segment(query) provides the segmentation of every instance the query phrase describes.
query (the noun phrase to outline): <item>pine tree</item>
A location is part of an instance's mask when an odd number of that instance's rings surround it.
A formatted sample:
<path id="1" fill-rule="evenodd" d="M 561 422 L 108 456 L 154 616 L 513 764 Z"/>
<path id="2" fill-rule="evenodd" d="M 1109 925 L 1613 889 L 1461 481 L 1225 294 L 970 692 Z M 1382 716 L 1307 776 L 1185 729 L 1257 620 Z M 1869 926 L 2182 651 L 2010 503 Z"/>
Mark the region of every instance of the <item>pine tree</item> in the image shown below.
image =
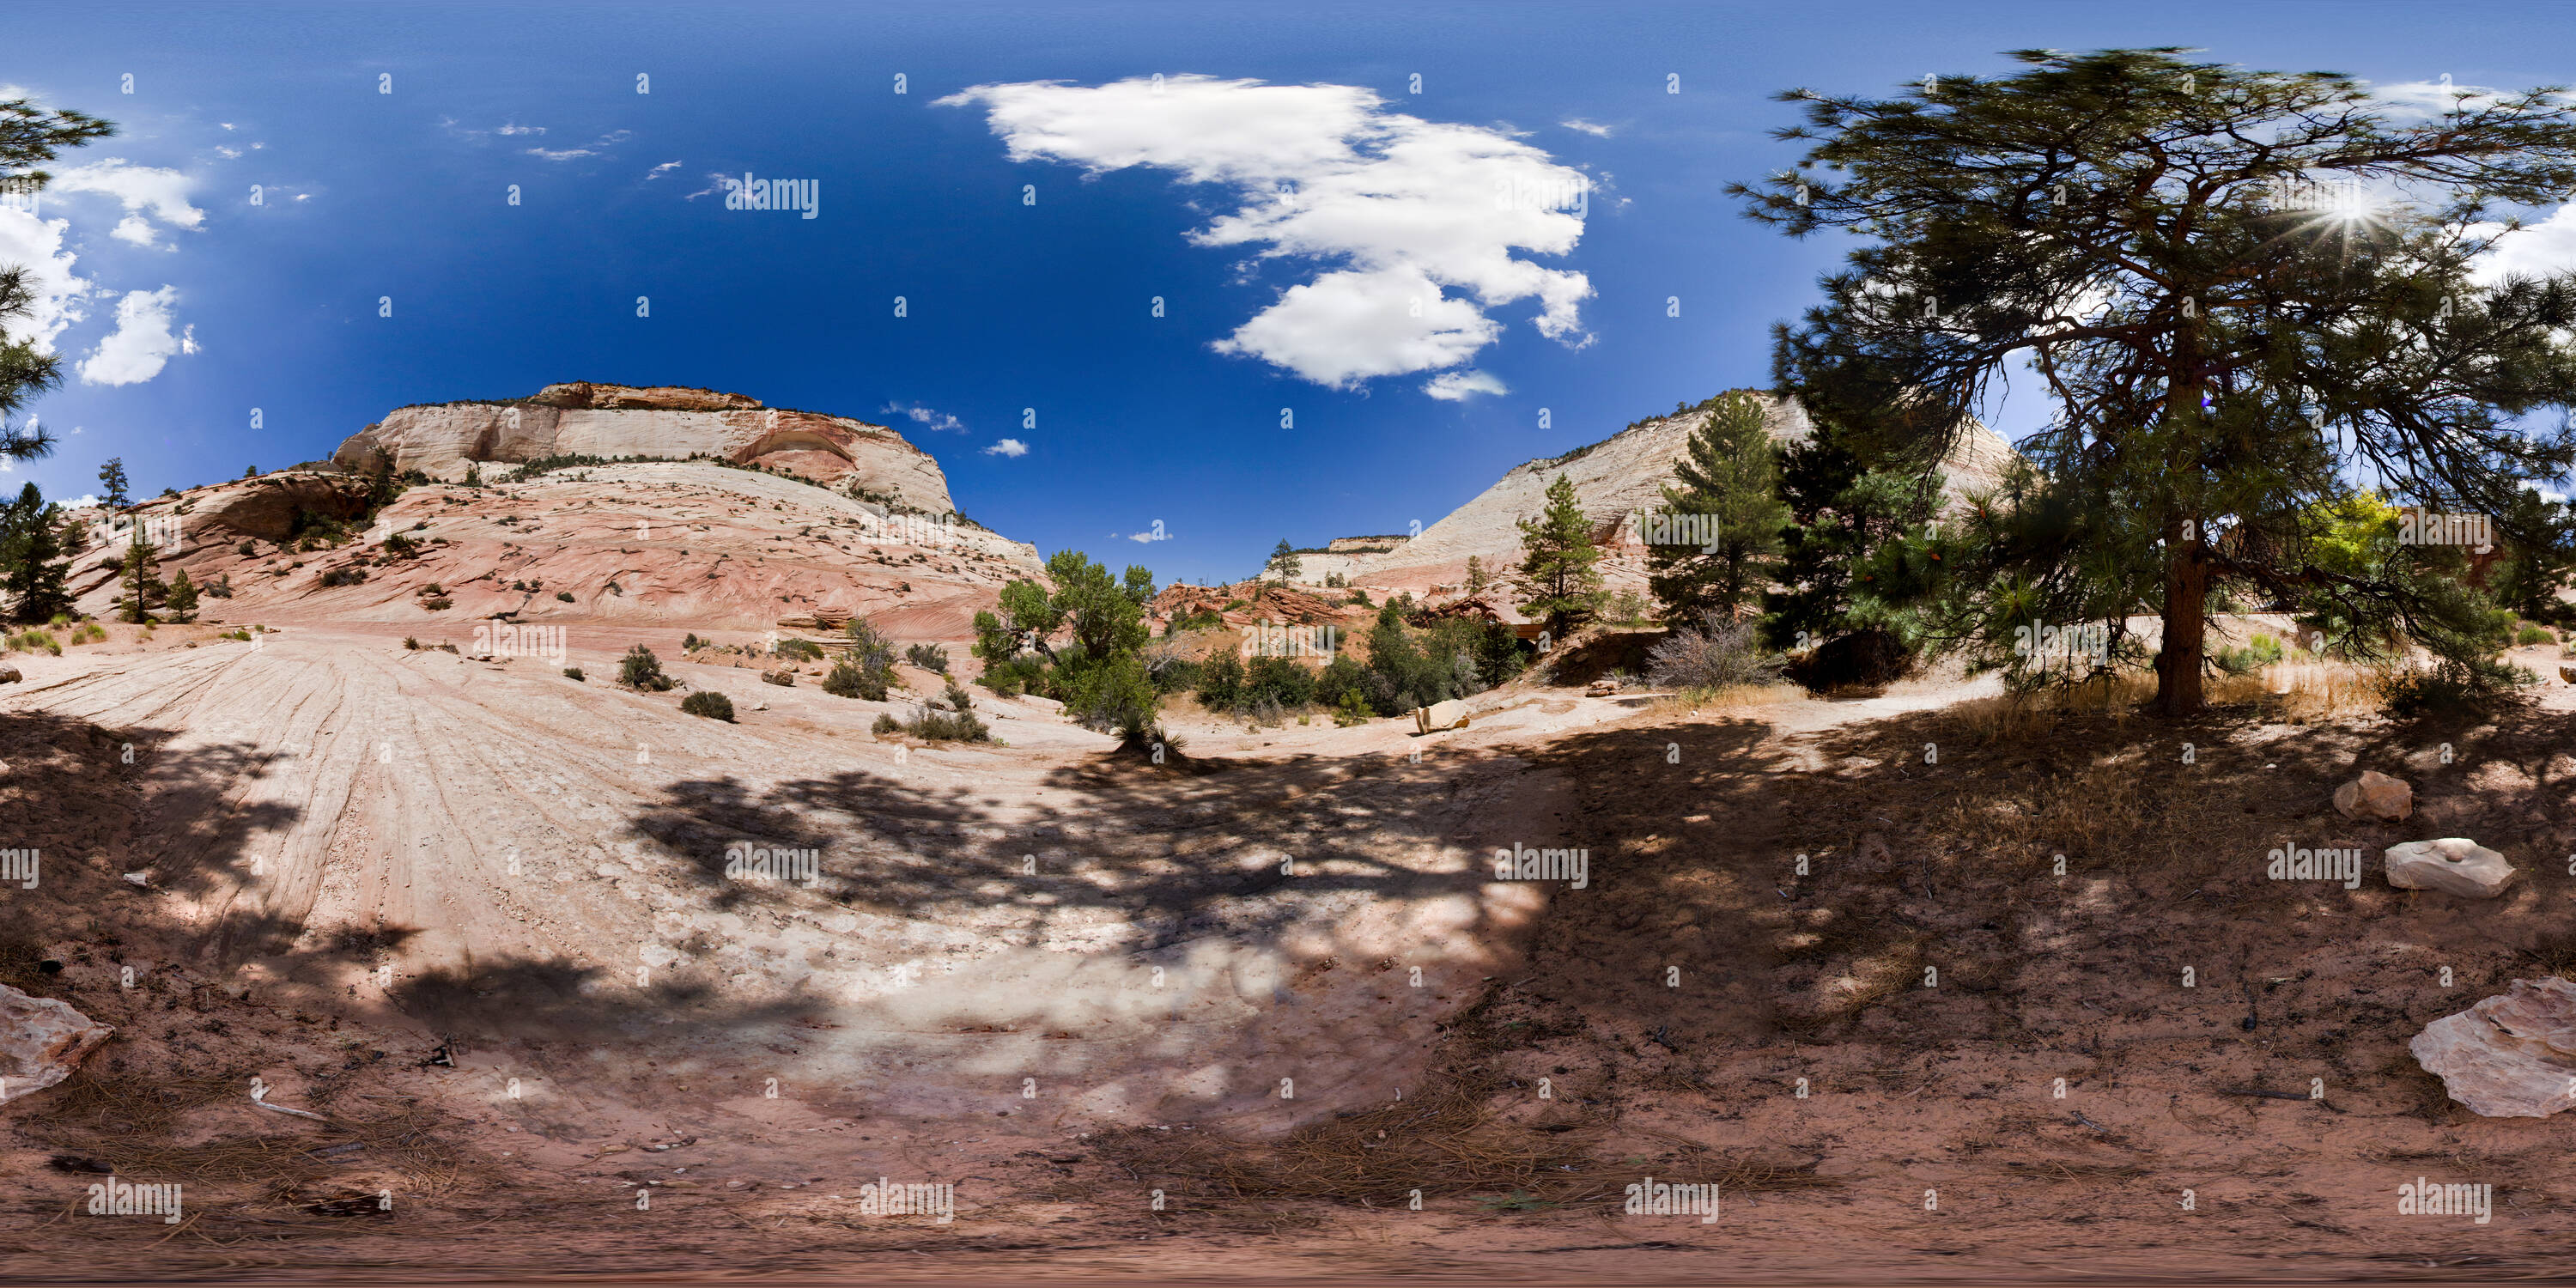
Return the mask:
<path id="1" fill-rule="evenodd" d="M 1710 532 L 1698 543 L 1668 541 L 1649 546 L 1650 589 L 1667 607 L 1670 621 L 1697 622 L 1713 611 L 1731 618 L 1759 595 L 1779 551 L 1789 512 L 1774 493 L 1780 467 L 1758 398 L 1741 390 L 1705 402 L 1708 417 L 1691 433 L 1683 457 L 1674 464 L 1675 485 L 1662 489 L 1667 513 L 1704 516 Z"/>
<path id="2" fill-rule="evenodd" d="M 127 492 L 129 482 L 120 457 L 110 459 L 99 471 L 98 476 L 102 489 L 103 504 L 112 509 L 123 508 L 131 502 Z"/>
<path id="3" fill-rule="evenodd" d="M 1282 538 L 1274 549 L 1269 561 L 1268 567 L 1277 574 L 1283 583 L 1298 577 L 1302 572 L 1302 563 L 1288 539 Z"/>
<path id="4" fill-rule="evenodd" d="M 1939 474 L 1923 479 L 1906 470 L 1872 470 L 1844 442 L 1849 436 L 1830 420 L 1818 420 L 1811 438 L 1781 451 L 1777 494 L 1787 514 L 1776 588 L 1764 595 L 1763 643 L 1777 651 L 1821 649 L 1811 683 L 1884 683 L 1901 675 L 1924 640 L 1921 602 L 1910 579 L 1899 575 L 1906 562 L 1891 555 L 1911 535 L 1923 535 L 1934 514 L 1943 481 Z"/>
<path id="5" fill-rule="evenodd" d="M 1484 569 L 1478 556 L 1471 554 L 1468 559 L 1465 572 L 1465 594 L 1471 598 L 1481 595 L 1488 583 L 1488 576 Z"/>
<path id="6" fill-rule="evenodd" d="M 1560 473 L 1546 491 L 1547 506 L 1540 517 L 1517 522 L 1523 537 L 1523 557 L 1515 580 L 1522 598 L 1521 613 L 1543 618 L 1551 635 L 1560 640 L 1595 614 L 1601 582 L 1595 566 L 1601 555 L 1592 537 L 1590 522 L 1578 504 L 1572 483 Z"/>
<path id="7" fill-rule="evenodd" d="M 59 150 L 114 135 L 115 127 L 109 122 L 72 110 L 49 111 L 23 98 L 0 101 L 0 173 L 9 174 L 14 182 L 41 190 L 51 176 L 35 166 L 54 158 Z M 28 401 L 58 385 L 60 355 L 41 350 L 34 333 L 12 340 L 0 332 L 0 458 L 33 459 L 50 455 L 55 442 L 39 428 L 28 430 L 8 422 Z M 37 299 L 23 266 L 0 266 L 0 324 L 29 316 Z"/>
<path id="8" fill-rule="evenodd" d="M 1975 576 L 1951 562 L 1951 590 L 1978 609 L 1966 635 L 1981 661 L 2007 658 L 2016 627 L 2161 616 L 2158 711 L 2179 718 L 2202 708 L 2208 615 L 2227 601 L 2287 603 L 2319 593 L 2332 579 L 2309 556 L 2319 507 L 2373 474 L 2411 505 L 2509 519 L 2515 493 L 2576 466 L 2576 435 L 2563 425 L 2531 433 L 2539 408 L 2576 406 L 2576 274 L 2479 282 L 2482 258 L 2506 229 L 2495 208 L 2558 203 L 2576 182 L 2576 104 L 2555 91 L 2456 93 L 2446 113 L 2401 112 L 2352 77 L 2185 61 L 2176 48 L 2014 54 L 2025 70 L 1991 79 L 1946 74 L 1893 101 L 1792 91 L 1808 121 L 1788 135 L 1813 144 L 1799 168 L 1730 191 L 1750 199 L 1749 215 L 1798 236 L 1837 227 L 1867 238 L 1801 325 L 1781 332 L 1775 368 L 1815 414 L 1863 429 L 1889 462 L 1926 473 L 1967 433 L 1994 380 L 2027 361 L 2056 405 L 2050 423 L 2020 444 L 2037 468 L 2016 495 L 2020 517 L 1997 506 L 1967 524 Z M 2462 597 L 2424 594 L 2425 578 L 2372 572 L 2330 585 L 2352 622 L 2393 621 L 2445 655 L 2482 646 Z"/>
<path id="9" fill-rule="evenodd" d="M 44 501 L 35 483 L 26 483 L 17 499 L 0 511 L 0 593 L 6 594 L 11 618 L 23 624 L 40 624 L 73 607 L 73 600 L 65 587 L 70 566 L 62 537 L 60 507 Z"/>
<path id="10" fill-rule="evenodd" d="M 123 562 L 122 580 L 126 591 L 124 620 L 140 624 L 146 620 L 149 608 L 166 594 L 166 588 L 157 576 L 158 558 L 144 540 L 142 524 L 133 525 L 133 536 Z"/>
<path id="11" fill-rule="evenodd" d="M 198 606 L 199 589 L 193 582 L 188 571 L 183 566 L 169 586 L 166 605 L 174 622 L 185 623 L 193 620 Z"/>

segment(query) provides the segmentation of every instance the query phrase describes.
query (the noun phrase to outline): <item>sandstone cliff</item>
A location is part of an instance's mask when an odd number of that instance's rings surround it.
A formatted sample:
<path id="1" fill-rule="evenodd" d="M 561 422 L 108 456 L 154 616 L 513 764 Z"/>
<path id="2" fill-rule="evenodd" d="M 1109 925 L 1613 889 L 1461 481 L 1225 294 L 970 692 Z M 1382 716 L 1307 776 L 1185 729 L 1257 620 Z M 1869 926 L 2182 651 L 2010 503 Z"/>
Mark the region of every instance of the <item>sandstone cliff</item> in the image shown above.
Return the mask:
<path id="1" fill-rule="evenodd" d="M 391 454 L 397 470 L 417 470 L 438 481 L 462 481 L 472 465 L 522 463 L 555 455 L 687 457 L 695 454 L 785 470 L 852 496 L 934 515 L 955 510 L 937 461 L 889 428 L 843 417 L 775 408 L 743 395 L 674 387 L 635 387 L 574 382 L 548 386 L 532 398 L 495 402 L 456 402 L 403 407 L 342 443 L 333 460 L 351 469 L 364 469 L 379 448 Z"/>

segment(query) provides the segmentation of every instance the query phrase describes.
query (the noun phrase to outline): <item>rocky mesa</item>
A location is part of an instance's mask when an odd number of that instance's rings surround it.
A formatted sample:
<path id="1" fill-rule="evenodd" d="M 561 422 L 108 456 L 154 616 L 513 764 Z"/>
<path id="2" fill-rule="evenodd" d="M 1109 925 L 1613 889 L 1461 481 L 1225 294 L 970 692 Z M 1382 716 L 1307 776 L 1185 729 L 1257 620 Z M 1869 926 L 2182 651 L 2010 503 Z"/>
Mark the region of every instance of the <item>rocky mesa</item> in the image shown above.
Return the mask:
<path id="1" fill-rule="evenodd" d="M 401 407 L 344 442 L 332 459 L 353 471 L 370 468 L 379 449 L 389 454 L 397 471 L 418 471 L 433 479 L 456 483 L 481 464 L 520 464 L 559 456 L 710 458 L 793 473 L 857 499 L 935 515 L 955 510 L 937 461 L 888 427 L 839 416 L 765 406 L 749 396 L 683 387 L 645 387 L 573 382 L 547 386 L 531 398 L 496 401 L 461 401 Z"/>

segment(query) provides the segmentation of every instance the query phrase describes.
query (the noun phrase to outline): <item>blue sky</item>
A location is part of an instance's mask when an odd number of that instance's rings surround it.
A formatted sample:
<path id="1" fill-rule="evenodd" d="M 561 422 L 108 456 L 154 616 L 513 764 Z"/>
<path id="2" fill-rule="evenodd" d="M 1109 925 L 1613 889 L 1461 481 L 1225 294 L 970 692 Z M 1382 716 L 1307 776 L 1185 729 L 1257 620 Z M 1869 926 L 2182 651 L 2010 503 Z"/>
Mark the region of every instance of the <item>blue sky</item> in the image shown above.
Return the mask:
<path id="1" fill-rule="evenodd" d="M 16 470 L 59 498 L 92 492 L 99 463 L 120 455 L 142 493 L 323 457 L 344 437 L 402 403 L 521 395 L 563 379 L 701 385 L 896 425 L 941 460 L 961 509 L 1007 535 L 1196 581 L 1249 574 L 1274 542 L 1425 527 L 1517 463 L 1604 437 L 1636 418 L 1768 377 L 1768 327 L 1803 308 L 1843 245 L 1791 242 L 1742 219 L 1719 189 L 1792 160 L 1765 132 L 1792 119 L 1769 95 L 1796 85 L 1885 94 L 1926 74 L 2000 72 L 2005 48 L 2181 44 L 2252 65 L 2513 88 L 2576 81 L 2576 16 L 2561 6 L 2272 2 L 2260 4 L 1462 5 L 80 5 L 14 9 L 0 56 L 0 87 L 116 120 L 121 136 L 66 155 L 35 213 L 0 210 L 0 260 L 36 263 L 54 287 L 44 324 L 68 379 L 34 410 L 64 446 Z M 817 215 L 725 210 L 716 174 L 814 181 Z M 1429 295 L 1419 320 L 1346 308 L 1410 284 Z"/>

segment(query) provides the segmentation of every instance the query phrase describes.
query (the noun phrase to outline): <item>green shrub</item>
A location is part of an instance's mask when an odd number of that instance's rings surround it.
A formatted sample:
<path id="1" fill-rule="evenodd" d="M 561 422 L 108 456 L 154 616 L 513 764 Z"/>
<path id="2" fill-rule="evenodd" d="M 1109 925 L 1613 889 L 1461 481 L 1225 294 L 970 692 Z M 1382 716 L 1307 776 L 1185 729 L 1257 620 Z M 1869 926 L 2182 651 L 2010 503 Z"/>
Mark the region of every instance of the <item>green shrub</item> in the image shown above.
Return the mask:
<path id="1" fill-rule="evenodd" d="M 368 576 L 365 568 L 353 565 L 325 570 L 318 581 L 321 586 L 327 588 L 364 583 Z"/>
<path id="2" fill-rule="evenodd" d="M 576 602 L 573 596 L 568 592 L 558 591 L 555 596 L 558 601 L 568 603 L 572 603 Z"/>
<path id="3" fill-rule="evenodd" d="M 637 643 L 621 659 L 619 682 L 621 686 L 636 690 L 667 691 L 676 683 L 664 674 L 656 655 L 643 645 Z"/>
<path id="4" fill-rule="evenodd" d="M 853 617 L 848 628 L 850 644 L 842 657 L 837 660 L 821 685 L 824 691 L 835 696 L 876 701 L 886 700 L 891 684 L 895 652 L 890 642 L 864 617 Z"/>
<path id="5" fill-rule="evenodd" d="M 1242 706 L 1273 705 L 1285 709 L 1301 708 L 1313 702 L 1315 695 L 1315 673 L 1290 658 L 1270 656 L 1255 656 L 1246 666 L 1239 702 Z"/>
<path id="6" fill-rule="evenodd" d="M 2258 633 L 2251 637 L 2244 647 L 2222 647 L 2212 653 L 2211 660 L 2221 671 L 2234 676 L 2250 675 L 2268 666 L 2279 663 L 2286 654 L 2282 643 L 2274 636 Z"/>
<path id="7" fill-rule="evenodd" d="M 2487 715 L 2510 696 L 2514 689 L 2535 682 L 2529 671 L 2495 660 L 2471 661 L 2444 658 L 2433 665 L 2402 671 L 2383 684 L 2381 694 L 2384 710 L 2398 719 Z"/>
<path id="8" fill-rule="evenodd" d="M 872 732 L 876 734 L 899 733 L 904 731 L 904 726 L 889 713 L 879 713 L 872 726 Z"/>
<path id="9" fill-rule="evenodd" d="M 562 671 L 563 677 L 579 682 L 586 682 L 585 672 L 579 667 L 569 667 Z"/>
<path id="10" fill-rule="evenodd" d="M 1135 653 L 1119 652 L 1097 661 L 1086 661 L 1065 684 L 1066 714 L 1087 727 L 1117 733 L 1125 738 L 1150 727 L 1158 700 L 1141 659 Z"/>
<path id="11" fill-rule="evenodd" d="M 723 693 L 710 690 L 691 693 L 682 699 L 679 709 L 686 714 L 729 722 L 734 721 L 734 708 L 728 697 Z"/>
<path id="12" fill-rule="evenodd" d="M 2517 645 L 2547 645 L 2557 642 L 2557 637 L 2547 628 L 2536 625 L 2525 625 L 2514 638 Z"/>
<path id="13" fill-rule="evenodd" d="M 399 559 L 411 557 L 419 553 L 420 544 L 401 532 L 389 534 L 381 544 L 381 549 L 387 557 Z"/>
<path id="14" fill-rule="evenodd" d="M 244 557 L 255 557 L 255 542 L 250 539 L 245 539 L 237 545 L 237 553 Z"/>
<path id="15" fill-rule="evenodd" d="M 403 640 L 403 645 L 407 651 L 418 651 L 421 647 L 419 641 L 414 637 L 406 636 Z"/>
<path id="16" fill-rule="evenodd" d="M 819 660 L 826 655 L 824 649 L 815 642 L 799 638 L 786 638 L 779 640 L 773 651 L 776 655 L 803 661 Z"/>
<path id="17" fill-rule="evenodd" d="M 1335 708 L 1333 714 L 1336 725 L 1342 727 L 1352 727 L 1366 723 L 1374 714 L 1360 690 L 1355 687 L 1344 691 L 1341 701 Z"/>
<path id="18" fill-rule="evenodd" d="M 1226 713 L 1237 708 L 1246 671 L 1239 656 L 1231 651 L 1219 651 L 1201 665 L 1195 693 L 1202 706 L 1213 712 Z"/>
<path id="19" fill-rule="evenodd" d="M 917 643 L 908 647 L 905 655 L 907 660 L 917 667 L 937 673 L 946 674 L 949 666 L 949 658 L 943 647 L 930 643 Z"/>

